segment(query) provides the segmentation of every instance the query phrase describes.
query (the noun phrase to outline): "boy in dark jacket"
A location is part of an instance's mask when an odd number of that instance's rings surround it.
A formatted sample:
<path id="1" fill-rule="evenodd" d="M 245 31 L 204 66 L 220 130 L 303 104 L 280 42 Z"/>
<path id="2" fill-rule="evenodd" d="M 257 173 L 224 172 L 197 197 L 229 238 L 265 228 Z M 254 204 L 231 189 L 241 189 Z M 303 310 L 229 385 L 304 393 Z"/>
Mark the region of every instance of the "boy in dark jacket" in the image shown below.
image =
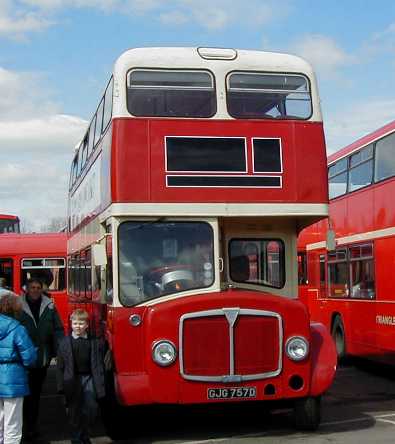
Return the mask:
<path id="1" fill-rule="evenodd" d="M 88 323 L 89 315 L 85 310 L 77 309 L 70 315 L 72 334 L 62 339 L 59 344 L 57 361 L 58 391 L 65 395 L 72 435 L 71 443 L 76 444 L 91 444 L 88 427 L 98 415 L 98 399 L 103 398 L 105 394 L 104 367 L 104 345 L 103 341 L 88 336 Z"/>

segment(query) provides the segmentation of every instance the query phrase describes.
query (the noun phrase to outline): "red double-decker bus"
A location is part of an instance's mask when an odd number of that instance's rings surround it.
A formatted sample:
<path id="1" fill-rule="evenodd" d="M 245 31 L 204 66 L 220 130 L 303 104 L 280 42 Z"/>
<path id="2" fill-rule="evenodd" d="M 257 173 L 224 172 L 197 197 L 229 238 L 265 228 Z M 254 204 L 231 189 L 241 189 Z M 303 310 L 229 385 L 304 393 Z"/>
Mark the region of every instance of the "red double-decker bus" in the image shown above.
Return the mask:
<path id="1" fill-rule="evenodd" d="M 0 214 L 0 234 L 3 233 L 19 233 L 20 231 L 20 222 L 18 217 L 12 215 Z"/>
<path id="2" fill-rule="evenodd" d="M 328 220 L 322 221 L 303 231 L 299 241 L 301 263 L 305 252 L 307 253 L 307 283 L 300 288 L 302 298 L 308 305 L 312 318 L 323 323 L 330 329 L 335 340 L 339 358 L 346 354 L 395 363 L 395 349 L 393 340 L 395 332 L 395 287 L 392 278 L 395 242 L 395 211 L 392 193 L 395 185 L 395 121 L 354 142 L 328 158 L 330 206 Z M 330 225 L 335 235 L 336 248 L 327 252 L 325 238 Z"/>
<path id="3" fill-rule="evenodd" d="M 28 279 L 32 278 L 36 278 L 43 282 L 44 288 L 50 295 L 54 301 L 65 326 L 68 326 L 68 301 L 66 293 L 66 259 L 67 237 L 66 233 L 52 233 L 50 234 L 4 234 L 0 236 L 0 277 L 5 279 L 5 287 L 20 295 L 25 289 L 25 285 Z"/>
<path id="4" fill-rule="evenodd" d="M 69 297 L 73 306 L 90 301 L 95 328 L 107 339 L 115 369 L 111 375 L 118 405 L 217 403 L 243 401 L 289 400 L 295 408 L 296 426 L 314 430 L 320 422 L 320 395 L 331 385 L 336 365 L 336 353 L 329 332 L 321 325 L 311 323 L 305 306 L 298 301 L 296 235 L 302 228 L 327 215 L 327 179 L 325 146 L 317 86 L 312 69 L 305 61 L 291 55 L 228 49 L 200 48 L 145 48 L 126 51 L 115 63 L 113 73 L 73 161 L 70 175 L 68 260 L 69 268 Z M 114 435 L 126 425 L 111 400 L 106 416 L 110 434 Z"/>

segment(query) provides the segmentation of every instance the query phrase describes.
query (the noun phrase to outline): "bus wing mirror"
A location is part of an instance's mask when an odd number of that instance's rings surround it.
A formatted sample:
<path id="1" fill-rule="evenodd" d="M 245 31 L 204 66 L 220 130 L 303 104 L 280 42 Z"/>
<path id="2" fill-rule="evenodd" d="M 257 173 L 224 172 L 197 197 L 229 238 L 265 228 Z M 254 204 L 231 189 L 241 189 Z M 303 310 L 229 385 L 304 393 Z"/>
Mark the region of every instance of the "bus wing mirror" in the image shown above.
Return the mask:
<path id="1" fill-rule="evenodd" d="M 105 245 L 100 244 L 96 244 L 92 246 L 92 261 L 94 266 L 103 266 L 107 265 L 107 257 Z"/>
<path id="2" fill-rule="evenodd" d="M 333 251 L 336 249 L 336 245 L 335 234 L 334 230 L 330 229 L 327 231 L 326 242 L 326 247 L 328 251 Z"/>

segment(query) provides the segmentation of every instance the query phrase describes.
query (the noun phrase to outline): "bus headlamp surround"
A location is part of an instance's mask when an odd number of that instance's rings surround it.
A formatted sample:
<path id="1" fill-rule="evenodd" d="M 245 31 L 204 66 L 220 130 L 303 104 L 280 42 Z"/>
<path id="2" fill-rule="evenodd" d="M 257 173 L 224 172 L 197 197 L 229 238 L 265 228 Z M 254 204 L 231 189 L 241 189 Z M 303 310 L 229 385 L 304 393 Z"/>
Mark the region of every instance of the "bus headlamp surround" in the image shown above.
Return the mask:
<path id="1" fill-rule="evenodd" d="M 171 365 L 175 361 L 177 357 L 177 351 L 175 345 L 171 341 L 165 340 L 161 340 L 153 343 L 152 350 L 152 358 L 155 363 L 163 367 Z"/>
<path id="2" fill-rule="evenodd" d="M 295 361 L 299 361 L 303 360 L 308 356 L 309 352 L 309 346 L 308 341 L 303 337 L 299 336 L 295 336 L 288 339 L 286 343 L 285 350 L 287 355 L 291 360 Z"/>

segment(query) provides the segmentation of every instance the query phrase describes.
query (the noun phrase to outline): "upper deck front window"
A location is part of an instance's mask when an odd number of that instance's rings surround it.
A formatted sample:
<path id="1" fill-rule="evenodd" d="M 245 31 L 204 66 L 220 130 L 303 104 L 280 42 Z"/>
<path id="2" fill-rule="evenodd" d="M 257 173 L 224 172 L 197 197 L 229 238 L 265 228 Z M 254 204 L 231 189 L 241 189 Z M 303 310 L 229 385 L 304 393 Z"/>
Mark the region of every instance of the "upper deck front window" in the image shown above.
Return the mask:
<path id="1" fill-rule="evenodd" d="M 133 115 L 141 117 L 176 117 L 205 118 L 213 116 L 216 111 L 216 101 L 213 75 L 207 71 L 175 70 L 134 69 L 128 73 L 127 90 L 127 109 Z"/>
<path id="2" fill-rule="evenodd" d="M 312 108 L 310 90 L 308 79 L 301 75 L 243 72 L 235 72 L 228 75 L 227 84 L 228 110 L 230 115 L 236 118 L 271 119 L 308 119 L 312 113 Z"/>
<path id="3" fill-rule="evenodd" d="M 125 222 L 120 225 L 119 232 L 119 293 L 120 301 L 123 305 L 130 306 L 168 294 L 194 289 L 210 287 L 214 282 L 213 230 L 208 223 L 200 222 Z"/>

